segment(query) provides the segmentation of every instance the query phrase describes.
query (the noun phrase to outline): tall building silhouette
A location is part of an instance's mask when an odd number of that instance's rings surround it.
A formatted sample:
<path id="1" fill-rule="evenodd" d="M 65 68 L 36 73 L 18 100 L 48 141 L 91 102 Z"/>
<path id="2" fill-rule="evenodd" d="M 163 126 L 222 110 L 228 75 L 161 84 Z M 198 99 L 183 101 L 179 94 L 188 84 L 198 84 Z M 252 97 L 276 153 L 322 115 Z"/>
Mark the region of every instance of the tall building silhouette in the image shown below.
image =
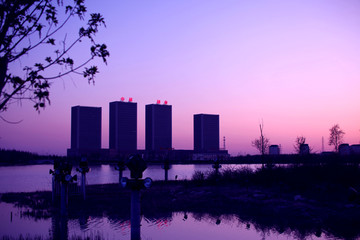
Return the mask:
<path id="1" fill-rule="evenodd" d="M 145 143 L 147 151 L 152 151 L 167 150 L 172 149 L 172 106 L 164 104 L 165 105 L 157 104 L 150 104 L 146 106 L 146 123 L 145 127 L 146 135 L 145 139 L 146 143 Z"/>
<path id="2" fill-rule="evenodd" d="M 119 150 L 117 151 L 133 152 L 137 150 L 137 103 L 120 101 L 109 102 L 109 148 Z"/>
<path id="3" fill-rule="evenodd" d="M 71 111 L 71 149 L 86 150 L 101 150 L 101 107 L 72 106 Z"/>
<path id="4" fill-rule="evenodd" d="M 194 114 L 194 152 L 204 152 L 219 151 L 219 115 L 203 114 Z"/>

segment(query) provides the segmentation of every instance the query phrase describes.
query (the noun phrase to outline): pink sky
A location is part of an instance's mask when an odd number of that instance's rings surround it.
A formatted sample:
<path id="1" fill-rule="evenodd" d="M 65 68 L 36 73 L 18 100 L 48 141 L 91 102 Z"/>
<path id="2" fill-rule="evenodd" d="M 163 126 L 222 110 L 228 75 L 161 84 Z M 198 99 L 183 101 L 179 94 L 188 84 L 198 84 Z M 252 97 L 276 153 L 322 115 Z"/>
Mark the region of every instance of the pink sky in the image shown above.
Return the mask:
<path id="1" fill-rule="evenodd" d="M 321 152 L 321 138 L 325 137 L 325 150 L 333 149 L 327 145 L 330 127 L 338 123 L 345 132 L 344 142 L 358 145 L 360 137 L 360 2 L 356 0 L 242 1 L 235 0 L 217 1 L 202 0 L 196 1 L 124 1 L 108 0 L 104 1 L 87 1 L 89 12 L 102 12 L 108 28 L 102 28 L 97 36 L 98 41 L 107 43 L 111 55 L 106 66 L 100 63 L 100 73 L 97 77 L 95 86 L 88 84 L 86 80 L 77 75 L 54 81 L 51 90 L 51 105 L 39 114 L 32 107 L 32 103 L 23 101 L 21 105 L 12 105 L 2 116 L 10 121 L 23 121 L 19 124 L 13 125 L 0 121 L 0 147 L 49 154 L 65 155 L 70 145 L 70 108 L 75 105 L 102 106 L 102 148 L 108 148 L 108 103 L 122 98 L 132 97 L 138 104 L 138 148 L 143 150 L 145 143 L 145 104 L 155 103 L 157 99 L 166 100 L 173 106 L 173 148 L 178 149 L 193 149 L 193 113 L 220 114 L 220 138 L 226 135 L 226 147 L 232 155 L 243 154 L 257 154 L 256 149 L 251 146 L 251 141 L 259 136 L 259 122 L 264 121 L 264 132 L 272 144 L 281 144 L 283 153 L 292 153 L 295 136 L 304 135 L 315 152 Z M 11 67 L 11 71 L 18 71 L 22 65 L 36 58 L 30 55 Z M 76 21 L 66 29 L 69 38 L 77 33 Z M 89 45 L 85 45 L 74 51 L 73 56 L 81 56 Z"/>

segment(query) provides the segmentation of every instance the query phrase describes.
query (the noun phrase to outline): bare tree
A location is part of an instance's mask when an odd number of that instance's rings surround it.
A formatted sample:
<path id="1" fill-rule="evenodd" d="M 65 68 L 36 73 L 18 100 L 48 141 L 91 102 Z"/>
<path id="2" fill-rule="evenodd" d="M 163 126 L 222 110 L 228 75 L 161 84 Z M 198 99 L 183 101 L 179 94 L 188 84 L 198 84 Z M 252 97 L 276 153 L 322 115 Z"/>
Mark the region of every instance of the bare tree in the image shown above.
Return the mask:
<path id="1" fill-rule="evenodd" d="M 106 45 L 97 43 L 94 37 L 101 25 L 105 26 L 104 18 L 98 13 L 92 13 L 85 26 L 81 27 L 75 32 L 75 36 L 65 33 L 60 40 L 55 40 L 61 36 L 61 30 L 66 25 L 70 25 L 70 19 L 77 17 L 81 20 L 84 20 L 87 10 L 83 0 L 0 0 L 0 113 L 6 110 L 10 104 L 23 99 L 34 101 L 34 108 L 38 111 L 50 103 L 49 90 L 52 82 L 69 74 L 78 74 L 85 78 L 90 82 L 94 82 L 95 74 L 99 72 L 97 66 L 88 66 L 88 63 L 95 58 L 101 58 L 106 64 L 106 59 L 109 55 Z M 88 40 L 90 47 L 89 56 L 76 56 L 82 60 L 74 60 L 70 55 L 75 46 L 87 42 L 83 40 Z M 39 60 L 39 49 L 44 50 L 48 53 L 43 57 L 43 60 Z M 21 69 L 14 66 L 15 61 L 27 64 Z M 31 64 L 21 59 L 25 56 L 29 56 L 26 60 L 32 60 Z"/>
<path id="2" fill-rule="evenodd" d="M 296 153 L 300 154 L 301 152 L 301 145 L 305 144 L 306 140 L 307 139 L 303 136 L 297 136 L 295 141 L 294 148 Z"/>
<path id="3" fill-rule="evenodd" d="M 341 130 L 338 124 L 336 124 L 328 130 L 330 131 L 329 143 L 327 143 L 331 146 L 332 144 L 334 147 L 335 152 L 338 152 L 339 145 L 343 143 L 343 137 L 345 133 L 343 130 Z"/>
<path id="4" fill-rule="evenodd" d="M 260 153 L 261 155 L 265 155 L 267 153 L 269 145 L 269 139 L 264 136 L 263 131 L 264 124 L 262 122 L 260 125 L 259 123 L 260 131 L 260 137 L 252 141 L 252 146 L 256 148 Z"/>

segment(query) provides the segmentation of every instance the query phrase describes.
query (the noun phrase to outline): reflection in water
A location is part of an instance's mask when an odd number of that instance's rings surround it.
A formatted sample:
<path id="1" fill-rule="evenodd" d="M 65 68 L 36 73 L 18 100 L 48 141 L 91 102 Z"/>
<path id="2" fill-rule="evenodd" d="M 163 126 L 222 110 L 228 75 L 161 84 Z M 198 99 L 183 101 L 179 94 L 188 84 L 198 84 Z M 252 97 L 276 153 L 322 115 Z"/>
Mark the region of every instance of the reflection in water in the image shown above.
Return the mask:
<path id="1" fill-rule="evenodd" d="M 68 228 L 68 220 L 67 216 L 60 215 L 58 214 L 54 214 L 51 218 L 52 227 L 51 231 L 51 235 L 52 239 L 59 240 L 67 240 L 68 238 L 69 231 Z"/>
<path id="2" fill-rule="evenodd" d="M 115 169 L 115 166 L 106 165 L 102 165 L 100 166 L 95 166 L 91 167 L 91 172 L 89 172 L 88 177 L 88 184 L 97 184 L 114 183 L 119 182 L 114 179 L 118 180 L 118 173 Z M 96 180 L 94 179 L 90 176 L 95 176 L 96 174 Z"/>
<path id="3" fill-rule="evenodd" d="M 20 233 L 24 236 L 28 235 L 33 236 L 38 236 L 49 237 L 49 231 L 51 227 L 51 222 L 47 219 L 35 219 L 29 216 L 29 209 L 15 207 L 11 204 L 0 202 L 0 238 L 3 239 L 3 236 L 15 236 L 19 237 Z"/>
<path id="4" fill-rule="evenodd" d="M 79 221 L 80 229 L 83 231 L 87 229 L 88 229 L 88 221 L 90 220 L 90 216 L 89 216 L 85 214 L 81 214 L 79 218 Z"/>
<path id="5" fill-rule="evenodd" d="M 132 189 L 131 192 L 131 240 L 139 240 L 141 239 L 140 235 L 141 229 L 140 231 L 141 225 L 140 205 L 140 190 L 136 189 Z"/>
<path id="6" fill-rule="evenodd" d="M 175 212 L 173 213 L 158 213 L 150 215 L 143 215 L 141 222 L 141 239 L 155 239 L 159 240 L 166 239 L 205 239 L 209 240 L 222 239 L 232 240 L 245 239 L 312 239 L 314 240 L 327 239 L 321 231 L 313 235 L 304 235 L 295 230 L 285 228 L 276 230 L 272 227 L 241 219 L 241 216 L 231 214 L 227 215 L 214 215 L 202 213 L 182 212 Z M 24 236 L 42 236 L 46 238 L 50 235 L 50 239 L 57 239 L 61 240 L 71 238 L 74 236 L 89 237 L 93 239 L 98 236 L 101 239 L 131 239 L 130 228 L 130 220 L 119 216 L 111 218 L 107 216 L 97 217 L 82 214 L 76 219 L 72 219 L 54 214 L 51 218 L 37 219 L 28 215 L 24 214 L 24 209 L 17 208 L 10 204 L 0 203 L 0 237 L 6 236 L 17 237 L 21 234 Z M 13 212 L 13 219 L 11 223 L 10 212 Z M 32 228 L 29 232 L 29 224 Z"/>
<path id="7" fill-rule="evenodd" d="M 286 222 L 280 226 L 274 226 L 265 221 L 260 223 L 250 219 L 242 220 L 241 216 L 231 215 L 212 215 L 201 213 L 182 212 L 176 213 L 146 213 L 141 220 L 142 227 L 141 232 L 142 239 L 193 239 L 196 235 L 210 240 L 223 238 L 230 239 L 304 239 L 308 237 L 315 239 L 326 239 L 326 235 L 322 231 L 321 226 L 315 226 L 313 234 L 309 235 L 308 229 L 289 229 Z M 109 216 L 105 215 L 94 216 L 79 214 L 77 219 L 53 216 L 49 218 L 40 217 L 36 218 L 25 209 L 14 207 L 10 204 L 0 203 L 0 236 L 11 236 L 18 237 L 19 235 L 42 236 L 46 238 L 50 235 L 57 239 L 65 239 L 69 236 L 80 236 L 84 238 L 88 236 L 101 236 L 105 239 L 126 239 L 130 239 L 130 217 L 113 215 Z M 51 189 L 51 176 L 48 172 L 52 165 L 0 167 L 0 192 L 15 191 L 32 191 L 46 188 Z M 106 165 L 92 167 L 88 180 L 88 184 L 118 182 L 118 173 L 113 166 Z M 212 171 L 211 165 L 173 165 L 169 172 L 169 179 L 173 180 L 177 175 L 179 179 L 189 179 L 194 171 Z M 150 166 L 145 172 L 143 177 L 150 177 L 154 179 L 164 179 L 164 170 L 159 166 Z M 223 165 L 223 169 L 244 167 L 244 165 Z M 129 171 L 125 171 L 123 175 L 129 177 Z"/>
<path id="8" fill-rule="evenodd" d="M 174 215 L 171 213 L 167 213 L 163 214 L 157 214 L 157 216 L 155 217 L 148 217 L 150 216 L 144 217 L 144 221 L 147 223 L 148 227 L 153 227 L 159 229 L 169 227 L 173 219 L 172 216 Z"/>
<path id="9" fill-rule="evenodd" d="M 31 165 L 29 166 L 12 166 L 0 167 L 0 193 L 9 192 L 27 192 L 39 190 L 51 190 L 52 178 L 48 170 L 53 168 L 53 165 Z"/>

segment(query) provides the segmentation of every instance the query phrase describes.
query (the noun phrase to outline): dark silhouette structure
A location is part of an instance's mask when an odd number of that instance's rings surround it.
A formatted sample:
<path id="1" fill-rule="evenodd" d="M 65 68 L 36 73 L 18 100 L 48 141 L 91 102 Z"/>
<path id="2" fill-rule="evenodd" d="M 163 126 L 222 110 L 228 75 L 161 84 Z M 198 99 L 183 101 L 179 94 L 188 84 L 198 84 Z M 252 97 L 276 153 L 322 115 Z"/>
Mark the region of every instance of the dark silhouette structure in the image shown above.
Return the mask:
<path id="1" fill-rule="evenodd" d="M 270 145 L 269 148 L 269 155 L 279 155 L 280 153 L 280 149 L 279 145 Z"/>
<path id="2" fill-rule="evenodd" d="M 126 167 L 130 170 L 130 175 L 131 179 L 122 178 L 121 183 L 123 187 L 127 187 L 131 189 L 131 240 L 141 240 L 140 230 L 141 232 L 141 217 L 140 190 L 145 188 L 149 188 L 152 184 L 152 179 L 148 178 L 142 179 L 143 173 L 147 169 L 147 165 L 143 158 L 137 154 L 131 156 L 125 160 Z"/>
<path id="3" fill-rule="evenodd" d="M 80 150 L 92 152 L 95 151 L 99 151 L 101 148 L 101 107 L 93 107 L 77 106 L 73 106 L 71 112 L 71 149 L 76 150 Z"/>
<path id="4" fill-rule="evenodd" d="M 146 147 L 146 151 L 150 151 L 171 150 L 172 148 L 172 106 L 165 104 L 151 104 L 146 106 Z"/>
<path id="5" fill-rule="evenodd" d="M 194 152 L 200 152 L 219 151 L 219 115 L 203 114 L 194 114 Z"/>
<path id="6" fill-rule="evenodd" d="M 299 149 L 299 154 L 304 156 L 305 154 L 305 156 L 310 154 L 310 148 L 308 144 L 302 143 L 304 144 L 301 144 L 299 148 L 300 150 Z"/>
<path id="7" fill-rule="evenodd" d="M 123 97 L 120 101 L 109 102 L 109 149 L 101 149 L 101 107 L 95 107 L 74 106 L 71 110 L 71 147 L 67 152 L 67 156 L 80 158 L 85 157 L 90 161 L 97 159 L 123 159 L 133 154 L 140 154 L 146 161 L 161 162 L 165 159 L 167 159 L 169 167 L 172 161 L 183 162 L 194 160 L 214 160 L 219 157 L 228 158 L 228 153 L 225 149 L 219 150 L 219 115 L 201 114 L 194 115 L 194 140 L 195 138 L 194 150 L 174 150 L 172 147 L 172 106 L 165 101 L 163 105 L 159 103 L 146 105 L 145 128 L 145 150 L 141 150 L 137 149 L 137 103 L 132 102 L 131 97 L 127 103 Z M 118 169 L 121 179 L 122 166 Z M 165 167 L 166 171 L 170 168 Z"/>
<path id="8" fill-rule="evenodd" d="M 88 167 L 88 162 L 86 158 L 82 158 L 79 164 L 79 168 L 76 168 L 76 172 L 77 171 L 81 173 L 81 190 L 83 198 L 83 200 L 86 200 L 86 175 L 90 170 L 89 165 Z"/>
<path id="9" fill-rule="evenodd" d="M 110 102 L 109 107 L 109 149 L 115 149 L 119 152 L 124 152 L 135 153 L 137 149 L 137 103 L 134 103 L 130 98 L 129 102 L 120 101 Z"/>

